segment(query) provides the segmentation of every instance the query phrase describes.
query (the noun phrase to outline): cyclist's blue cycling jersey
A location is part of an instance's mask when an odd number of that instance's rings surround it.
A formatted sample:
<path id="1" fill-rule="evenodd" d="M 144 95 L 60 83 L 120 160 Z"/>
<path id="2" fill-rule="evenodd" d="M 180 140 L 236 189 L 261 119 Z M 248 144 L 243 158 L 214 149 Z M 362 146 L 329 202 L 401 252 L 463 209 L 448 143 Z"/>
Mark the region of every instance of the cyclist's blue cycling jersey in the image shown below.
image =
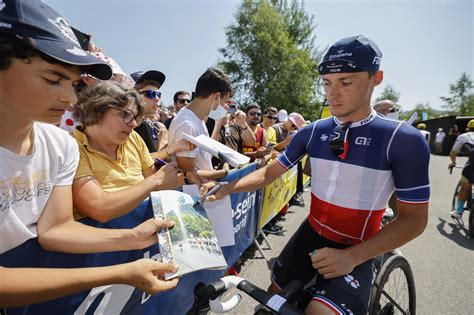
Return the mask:
<path id="1" fill-rule="evenodd" d="M 314 230 L 321 235 L 336 242 L 347 244 L 357 244 L 369 238 L 378 232 L 382 216 L 391 195 L 395 188 L 397 200 L 404 203 L 420 204 L 428 202 L 430 193 L 428 171 L 430 153 L 426 141 L 417 129 L 403 122 L 385 118 L 372 111 L 369 117 L 361 121 L 352 123 L 348 131 L 348 152 L 344 161 L 335 156 L 330 149 L 331 136 L 336 125 L 341 124 L 335 117 L 319 120 L 306 126 L 297 133 L 286 151 L 276 159 L 286 169 L 293 167 L 308 152 L 311 164 L 311 183 L 312 197 L 310 213 L 308 219 Z"/>

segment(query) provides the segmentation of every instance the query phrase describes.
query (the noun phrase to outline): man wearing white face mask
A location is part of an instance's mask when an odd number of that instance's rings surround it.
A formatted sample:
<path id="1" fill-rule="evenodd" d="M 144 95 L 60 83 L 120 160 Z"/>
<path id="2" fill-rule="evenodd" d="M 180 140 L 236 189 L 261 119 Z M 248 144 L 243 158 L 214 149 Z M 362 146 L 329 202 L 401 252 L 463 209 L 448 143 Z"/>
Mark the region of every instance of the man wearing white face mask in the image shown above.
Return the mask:
<path id="1" fill-rule="evenodd" d="M 381 100 L 376 103 L 373 107 L 375 111 L 390 119 L 398 120 L 399 118 L 398 108 L 394 102 L 390 100 Z"/>
<path id="2" fill-rule="evenodd" d="M 228 113 L 224 106 L 227 102 L 232 93 L 232 89 L 230 80 L 224 72 L 217 68 L 208 68 L 201 76 L 198 80 L 195 90 L 194 98 L 189 105 L 181 109 L 171 123 L 168 137 L 170 145 L 171 144 L 183 139 L 183 134 L 188 134 L 194 136 L 198 136 L 202 134 L 209 135 L 205 122 L 209 117 L 216 121 Z M 178 163 L 178 167 L 184 171 L 200 170 L 200 175 L 209 179 L 219 179 L 227 174 L 227 170 L 213 170 L 210 154 L 199 147 L 193 150 L 178 152 L 172 158 Z"/>

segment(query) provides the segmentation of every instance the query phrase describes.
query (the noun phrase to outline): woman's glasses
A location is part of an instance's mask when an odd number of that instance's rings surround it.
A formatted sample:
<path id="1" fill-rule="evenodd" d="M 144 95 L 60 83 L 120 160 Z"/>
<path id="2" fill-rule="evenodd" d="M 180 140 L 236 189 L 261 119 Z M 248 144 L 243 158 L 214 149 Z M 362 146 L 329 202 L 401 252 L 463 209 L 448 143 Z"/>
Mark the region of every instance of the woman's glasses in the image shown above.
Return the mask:
<path id="1" fill-rule="evenodd" d="M 124 123 L 128 125 L 129 124 L 134 120 L 136 121 L 137 125 L 139 125 L 143 122 L 144 118 L 142 115 L 135 115 L 132 111 L 128 110 L 116 106 L 112 106 L 111 104 L 110 108 L 111 107 L 122 112 L 122 118 Z"/>
<path id="2" fill-rule="evenodd" d="M 144 91 L 140 91 L 139 93 L 145 96 L 145 97 L 150 99 L 161 98 L 161 92 L 157 90 L 142 90 Z"/>
<path id="3" fill-rule="evenodd" d="M 347 155 L 348 149 L 348 140 L 349 128 L 352 122 L 348 122 L 343 125 L 337 125 L 334 129 L 331 136 L 330 145 L 331 150 L 337 157 L 341 159 L 345 159 Z"/>
<path id="4" fill-rule="evenodd" d="M 277 118 L 278 117 L 274 116 L 268 114 L 263 116 L 267 117 L 269 119 L 273 120 L 277 120 Z"/>

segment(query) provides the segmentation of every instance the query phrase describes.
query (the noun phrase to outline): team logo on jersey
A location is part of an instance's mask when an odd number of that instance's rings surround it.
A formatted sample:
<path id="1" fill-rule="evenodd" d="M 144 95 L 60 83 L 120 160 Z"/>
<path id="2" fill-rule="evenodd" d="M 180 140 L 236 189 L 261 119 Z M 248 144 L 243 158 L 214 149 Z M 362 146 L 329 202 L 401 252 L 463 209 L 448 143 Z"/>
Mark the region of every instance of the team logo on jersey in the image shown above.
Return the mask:
<path id="1" fill-rule="evenodd" d="M 360 286 L 359 282 L 351 275 L 346 275 L 344 278 L 347 283 L 351 285 L 354 289 L 358 289 Z"/>
<path id="2" fill-rule="evenodd" d="M 322 134 L 324 135 L 321 135 L 320 139 L 322 140 L 320 141 L 325 141 L 330 137 L 326 134 Z"/>
<path id="3" fill-rule="evenodd" d="M 355 144 L 365 146 L 369 146 L 371 141 L 371 138 L 361 137 L 357 137 L 355 140 Z"/>

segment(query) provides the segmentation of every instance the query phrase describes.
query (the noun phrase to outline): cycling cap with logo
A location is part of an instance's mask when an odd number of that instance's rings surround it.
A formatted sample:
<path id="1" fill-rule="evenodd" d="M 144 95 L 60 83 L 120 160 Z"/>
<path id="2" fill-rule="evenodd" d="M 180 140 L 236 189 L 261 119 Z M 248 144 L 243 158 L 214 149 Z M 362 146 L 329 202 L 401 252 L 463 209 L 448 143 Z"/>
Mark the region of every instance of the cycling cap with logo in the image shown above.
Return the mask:
<path id="1" fill-rule="evenodd" d="M 379 70 L 382 54 L 379 48 L 373 41 L 362 35 L 358 35 L 356 36 L 348 37 L 340 40 L 330 47 L 324 56 L 323 61 L 319 66 L 318 70 L 321 75 L 332 73 L 363 72 L 366 71 L 371 72 L 375 72 Z"/>
<path id="2" fill-rule="evenodd" d="M 110 66 L 82 49 L 68 22 L 49 6 L 37 0 L 5 0 L 0 2 L 0 33 L 5 33 L 16 35 L 19 39 L 28 38 L 32 39 L 34 48 L 51 57 L 67 64 L 82 66 L 88 66 L 86 72 L 97 78 L 105 80 L 112 76 L 112 71 Z"/>

